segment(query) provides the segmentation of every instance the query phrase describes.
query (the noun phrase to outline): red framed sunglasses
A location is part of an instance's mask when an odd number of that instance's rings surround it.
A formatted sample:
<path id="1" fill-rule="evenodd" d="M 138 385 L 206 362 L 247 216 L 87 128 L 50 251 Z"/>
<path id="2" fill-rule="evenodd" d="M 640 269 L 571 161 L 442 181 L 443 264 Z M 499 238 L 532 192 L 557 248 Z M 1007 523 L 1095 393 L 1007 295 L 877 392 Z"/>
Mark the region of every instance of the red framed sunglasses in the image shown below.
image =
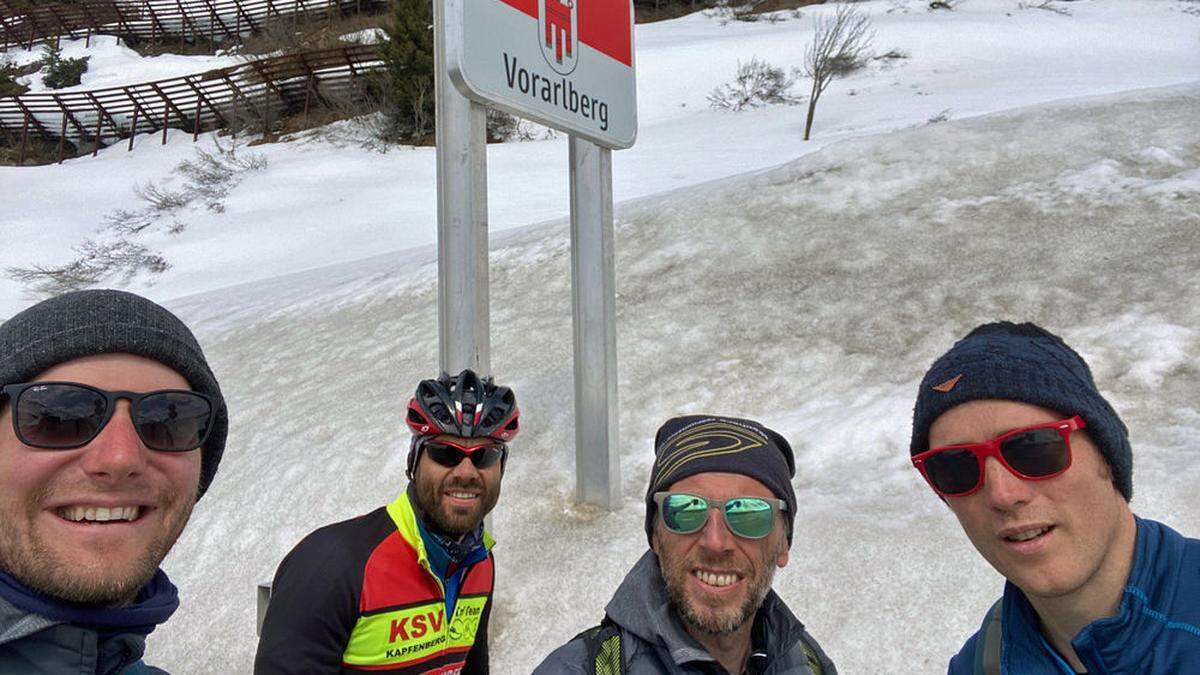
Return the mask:
<path id="1" fill-rule="evenodd" d="M 1072 432 L 1086 428 L 1086 422 L 1078 415 L 1068 419 L 1020 428 L 981 443 L 952 445 L 934 448 L 911 457 L 912 462 L 936 493 L 943 497 L 959 497 L 971 495 L 983 486 L 985 461 L 989 457 L 993 457 L 1012 474 L 1024 480 L 1047 480 L 1062 474 L 1071 466 L 1072 456 L 1069 438 Z"/>
<path id="2" fill-rule="evenodd" d="M 433 461 L 447 468 L 453 468 L 458 466 L 464 458 L 468 458 L 477 469 L 486 469 L 506 457 L 507 447 L 504 443 L 495 443 L 470 447 L 463 445 L 459 445 L 449 441 L 437 441 L 430 437 L 422 437 L 418 449 L 424 451 Z"/>

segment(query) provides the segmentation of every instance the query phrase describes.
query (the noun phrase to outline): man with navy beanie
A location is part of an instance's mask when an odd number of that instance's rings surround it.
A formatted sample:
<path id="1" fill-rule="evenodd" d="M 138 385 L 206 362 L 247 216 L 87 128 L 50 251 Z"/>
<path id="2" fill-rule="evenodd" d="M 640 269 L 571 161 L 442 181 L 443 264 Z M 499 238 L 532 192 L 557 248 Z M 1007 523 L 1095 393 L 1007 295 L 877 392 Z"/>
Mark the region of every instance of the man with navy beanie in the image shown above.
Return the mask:
<path id="1" fill-rule="evenodd" d="M 198 499 L 210 488 L 223 453 L 228 423 L 223 394 L 191 330 L 168 310 L 140 296 L 112 289 L 72 292 L 38 303 L 0 324 L 0 673 L 116 673 L 134 675 L 157 672 L 142 662 L 146 636 L 178 608 L 178 592 L 159 565 L 183 530 Z"/>
<path id="2" fill-rule="evenodd" d="M 1186 538 L 1165 525 L 1135 516 L 1128 505 L 1132 495 L 1132 453 L 1127 427 L 1097 388 L 1087 363 L 1059 337 L 1031 323 L 996 322 L 977 327 L 936 360 L 922 380 L 915 405 L 910 449 L 913 465 L 953 512 L 977 551 L 1007 580 L 1002 598 L 991 607 L 980 628 L 949 663 L 950 675 L 1017 673 L 1023 675 L 1087 673 L 1162 675 L 1200 671 L 1200 541 Z"/>
<path id="3" fill-rule="evenodd" d="M 641 675 L 661 673 L 787 673 L 797 675 L 830 675 L 838 672 L 819 645 L 771 588 L 775 568 L 786 566 L 798 506 L 792 482 L 796 466 L 790 443 L 780 434 L 752 420 L 712 415 L 691 415 L 669 419 L 655 434 L 655 459 L 646 495 L 645 531 L 650 548 L 629 572 L 607 607 L 603 624 L 586 631 L 554 652 L 535 671 L 535 675 L 614 673 Z"/>

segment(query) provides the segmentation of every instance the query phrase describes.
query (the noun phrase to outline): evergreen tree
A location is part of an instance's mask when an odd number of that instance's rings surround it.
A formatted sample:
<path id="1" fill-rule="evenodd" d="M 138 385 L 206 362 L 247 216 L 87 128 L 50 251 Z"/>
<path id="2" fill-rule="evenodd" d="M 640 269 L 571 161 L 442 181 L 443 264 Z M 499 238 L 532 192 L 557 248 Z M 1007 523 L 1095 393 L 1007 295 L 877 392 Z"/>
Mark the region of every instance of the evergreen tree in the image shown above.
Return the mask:
<path id="1" fill-rule="evenodd" d="M 375 79 L 373 87 L 389 123 L 389 136 L 416 143 L 428 136 L 434 130 L 435 101 L 434 38 L 432 0 L 393 0 L 391 20 L 384 28 L 389 40 L 381 45 L 381 52 L 385 67 Z"/>
<path id="2" fill-rule="evenodd" d="M 43 84 L 50 89 L 59 89 L 80 84 L 82 75 L 87 69 L 87 64 L 90 57 L 74 58 L 61 58 L 61 47 L 55 42 L 48 42 L 43 47 L 43 55 L 42 62 L 44 67 Z"/>
<path id="3" fill-rule="evenodd" d="M 24 88 L 17 84 L 16 79 L 16 69 L 11 63 L 6 55 L 0 54 L 0 96 L 14 96 L 24 92 Z"/>

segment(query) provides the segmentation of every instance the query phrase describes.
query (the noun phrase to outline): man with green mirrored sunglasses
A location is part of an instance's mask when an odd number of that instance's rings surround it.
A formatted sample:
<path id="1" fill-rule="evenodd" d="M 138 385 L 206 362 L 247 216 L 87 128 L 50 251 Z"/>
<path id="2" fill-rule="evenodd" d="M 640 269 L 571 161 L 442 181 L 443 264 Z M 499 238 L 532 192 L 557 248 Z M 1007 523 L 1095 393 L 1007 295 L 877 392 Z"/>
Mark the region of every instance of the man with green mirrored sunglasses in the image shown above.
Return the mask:
<path id="1" fill-rule="evenodd" d="M 654 466 L 646 496 L 646 530 L 650 550 L 635 564 L 606 608 L 604 621 L 555 651 L 535 670 L 535 675 L 570 673 L 704 673 L 826 675 L 838 672 L 812 636 L 771 589 L 775 568 L 787 565 L 796 509 L 796 497 L 791 481 L 795 471 L 792 449 L 780 434 L 751 420 L 707 415 L 694 415 L 669 419 L 656 434 Z"/>
<path id="2" fill-rule="evenodd" d="M 706 525 L 710 510 L 716 509 L 722 512 L 726 526 L 734 535 L 747 539 L 762 539 L 770 534 L 776 521 L 775 512 L 787 512 L 787 503 L 782 500 L 748 496 L 743 496 L 725 500 L 707 499 L 701 496 L 683 492 L 656 492 L 652 498 L 660 511 L 664 527 L 671 533 L 682 535 L 695 533 Z"/>

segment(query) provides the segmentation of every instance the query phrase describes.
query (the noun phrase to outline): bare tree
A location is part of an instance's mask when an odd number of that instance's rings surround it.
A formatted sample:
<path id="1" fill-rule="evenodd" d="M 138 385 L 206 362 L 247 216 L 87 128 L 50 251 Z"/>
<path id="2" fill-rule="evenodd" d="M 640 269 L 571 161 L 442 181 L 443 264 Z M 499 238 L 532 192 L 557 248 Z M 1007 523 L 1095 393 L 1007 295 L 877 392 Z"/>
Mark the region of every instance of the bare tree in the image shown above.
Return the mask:
<path id="1" fill-rule="evenodd" d="M 874 36 L 868 17 L 852 4 L 838 3 L 834 13 L 818 16 L 815 21 L 813 41 L 806 52 L 803 73 L 812 79 L 812 85 L 805 128 L 804 140 L 809 140 L 817 102 L 832 80 L 850 73 L 862 66 Z"/>

